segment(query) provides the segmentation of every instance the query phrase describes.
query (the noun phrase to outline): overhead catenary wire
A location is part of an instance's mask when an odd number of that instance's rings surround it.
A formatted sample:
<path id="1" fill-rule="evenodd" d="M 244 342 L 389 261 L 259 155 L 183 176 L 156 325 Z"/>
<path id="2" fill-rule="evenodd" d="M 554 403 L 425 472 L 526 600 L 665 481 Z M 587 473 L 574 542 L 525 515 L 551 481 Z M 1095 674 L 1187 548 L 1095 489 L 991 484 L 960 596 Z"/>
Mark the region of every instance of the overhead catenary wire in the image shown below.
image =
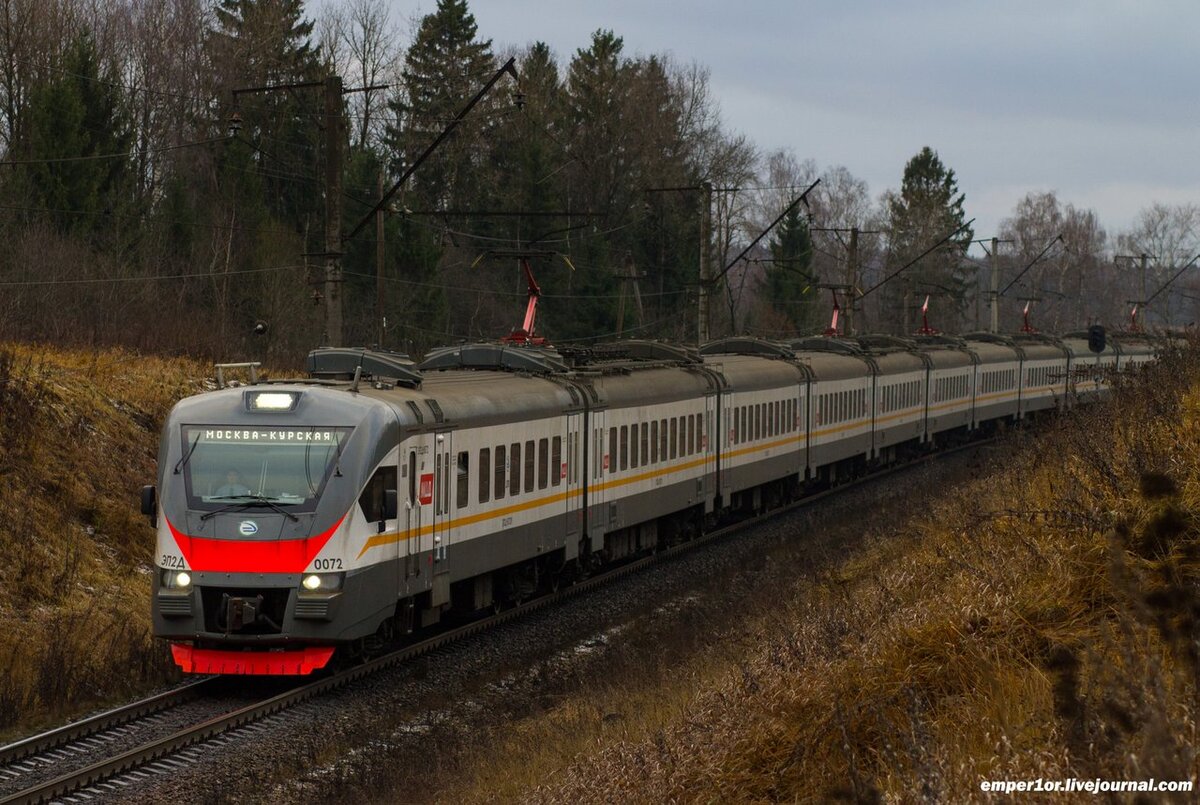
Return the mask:
<path id="1" fill-rule="evenodd" d="M 919 255 L 860 294 L 860 299 L 865 297 L 896 277 L 953 238 L 959 232 L 972 225 L 975 219 L 971 219 L 957 227 Z"/>
<path id="2" fill-rule="evenodd" d="M 302 264 L 292 264 L 264 268 L 165 275 L 144 275 L 124 277 L 80 278 L 45 280 L 30 280 L 0 281 L 0 287 L 20 287 L 66 285 L 123 283 L 130 282 L 147 282 L 186 279 L 195 279 L 250 274 L 255 274 L 308 268 Z"/>
<path id="3" fill-rule="evenodd" d="M 132 159 L 135 154 L 135 150 L 131 149 L 119 152 L 61 157 L 25 158 L 0 160 L 0 167 L 12 167 L 26 165 L 69 163 L 125 158 Z M 213 144 L 227 141 L 229 137 L 221 137 L 163 147 L 147 150 L 142 154 L 155 154 Z"/>

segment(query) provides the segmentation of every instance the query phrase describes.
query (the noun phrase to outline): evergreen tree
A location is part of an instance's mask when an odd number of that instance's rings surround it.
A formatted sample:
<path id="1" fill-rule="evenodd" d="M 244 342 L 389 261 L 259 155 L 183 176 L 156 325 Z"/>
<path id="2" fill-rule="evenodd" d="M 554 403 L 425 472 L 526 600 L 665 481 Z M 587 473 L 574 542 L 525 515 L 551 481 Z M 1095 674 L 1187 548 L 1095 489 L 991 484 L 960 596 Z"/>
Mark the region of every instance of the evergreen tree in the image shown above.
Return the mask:
<path id="1" fill-rule="evenodd" d="M 386 130 L 385 142 L 394 155 L 394 169 L 399 172 L 412 163 L 441 132 L 445 126 L 491 75 L 495 68 L 490 40 L 477 40 L 477 26 L 465 0 L 438 0 L 435 11 L 423 17 L 402 72 L 403 88 L 388 103 L 398 122 Z M 423 163 L 412 179 L 419 205 L 445 209 L 472 198 L 479 183 L 477 144 L 486 141 L 486 134 L 495 124 L 488 112 L 496 105 L 494 94 L 476 107 L 470 119 L 459 126 L 451 140 L 446 142 Z"/>
<path id="2" fill-rule="evenodd" d="M 300 231 L 323 215 L 321 191 L 323 103 L 321 90 L 312 88 L 254 93 L 234 100 L 226 93 L 230 88 L 269 86 L 316 81 L 325 77 L 318 55 L 311 41 L 313 22 L 304 17 L 303 0 L 220 0 L 214 11 L 216 25 L 207 42 L 213 64 L 222 71 L 222 122 L 236 111 L 243 121 L 238 139 L 253 151 L 250 166 L 228 165 L 229 170 L 251 169 L 258 174 L 262 185 L 262 199 L 274 218 Z M 219 156 L 230 156 L 240 163 L 242 156 L 239 148 L 218 149 Z M 231 188 L 236 192 L 243 189 L 237 181 Z"/>
<path id="3" fill-rule="evenodd" d="M 964 209 L 965 194 L 959 193 L 954 171 L 946 167 L 935 152 L 927 146 L 908 161 L 905 168 L 900 193 L 888 200 L 889 234 L 893 259 L 897 265 L 903 265 L 961 226 L 966 220 Z M 909 308 L 915 306 L 912 300 L 929 293 L 945 295 L 959 314 L 967 307 L 970 278 L 961 255 L 973 238 L 973 230 L 965 227 L 945 247 L 928 255 L 901 277 L 888 292 L 893 304 L 903 304 L 901 296 L 908 287 Z"/>
<path id="4" fill-rule="evenodd" d="M 15 152 L 31 163 L 20 165 L 13 186 L 23 206 L 49 208 L 61 231 L 95 235 L 112 231 L 114 219 L 98 214 L 123 212 L 130 202 L 132 131 L 124 110 L 122 98 L 112 76 L 102 75 L 97 53 L 91 37 L 83 33 L 72 42 L 63 59 L 61 72 L 53 72 L 51 80 L 31 90 L 26 113 L 27 126 Z"/>
<path id="5" fill-rule="evenodd" d="M 812 238 L 806 221 L 801 215 L 797 206 L 791 209 L 777 227 L 769 245 L 772 260 L 764 275 L 764 292 L 768 301 L 797 332 L 805 332 L 814 326 L 817 315 L 817 290 L 814 286 L 819 280 L 811 271 L 814 255 Z"/>

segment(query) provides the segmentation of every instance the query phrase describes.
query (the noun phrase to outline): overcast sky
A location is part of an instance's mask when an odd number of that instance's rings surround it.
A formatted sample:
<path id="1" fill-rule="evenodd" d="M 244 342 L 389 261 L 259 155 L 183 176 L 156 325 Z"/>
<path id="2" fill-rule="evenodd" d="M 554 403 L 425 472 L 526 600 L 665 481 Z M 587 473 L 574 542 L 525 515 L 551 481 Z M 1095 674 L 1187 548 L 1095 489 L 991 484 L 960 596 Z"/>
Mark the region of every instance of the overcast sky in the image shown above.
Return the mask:
<path id="1" fill-rule="evenodd" d="M 1193 53 L 1200 45 L 1200 2 L 1081 0 L 836 1 L 755 0 L 471 0 L 480 33 L 498 48 L 545 40 L 563 63 L 589 42 L 592 31 L 607 27 L 624 38 L 627 54 L 669 53 L 679 62 L 699 62 L 711 69 L 711 83 L 728 128 L 745 133 L 764 151 L 783 147 L 824 167 L 841 164 L 869 183 L 872 196 L 899 186 L 905 162 L 924 145 L 932 146 L 956 173 L 977 237 L 990 237 L 1025 192 L 1055 189 L 1063 201 L 1094 209 L 1111 235 L 1130 226 L 1139 209 L 1153 202 L 1200 202 L 1198 68 Z M 404 18 L 432 10 L 435 0 L 394 0 L 393 9 Z"/>

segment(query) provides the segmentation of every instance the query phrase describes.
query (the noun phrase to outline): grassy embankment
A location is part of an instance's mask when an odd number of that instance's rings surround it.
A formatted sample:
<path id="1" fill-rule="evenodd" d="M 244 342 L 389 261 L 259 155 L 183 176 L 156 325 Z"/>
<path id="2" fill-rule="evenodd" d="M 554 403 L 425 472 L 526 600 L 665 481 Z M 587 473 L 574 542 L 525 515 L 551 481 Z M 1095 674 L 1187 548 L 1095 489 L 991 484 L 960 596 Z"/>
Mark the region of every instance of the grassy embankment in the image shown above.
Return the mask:
<path id="1" fill-rule="evenodd" d="M 211 366 L 193 361 L 147 357 L 117 350 L 75 351 L 0 343 L 0 737 L 15 727 L 26 729 L 65 713 L 74 713 L 164 681 L 173 673 L 164 647 L 153 644 L 149 634 L 149 597 L 153 532 L 137 510 L 140 486 L 154 481 L 159 429 L 165 414 L 177 399 L 201 390 L 201 379 L 211 374 Z"/>
<path id="2" fill-rule="evenodd" d="M 528 800 L 553 802 L 980 799 L 981 780 L 1050 778 L 1196 779 L 1200 768 L 1196 708 L 1200 663 L 1200 363 L 1195 348 L 1170 357 L 1118 391 L 1112 402 L 1077 411 L 999 451 L 1005 465 L 873 538 L 850 559 L 774 593 L 770 612 L 748 618 L 743 633 L 682 664 L 647 664 L 642 676 L 592 684 L 483 743 L 458 765 L 445 801 Z"/>

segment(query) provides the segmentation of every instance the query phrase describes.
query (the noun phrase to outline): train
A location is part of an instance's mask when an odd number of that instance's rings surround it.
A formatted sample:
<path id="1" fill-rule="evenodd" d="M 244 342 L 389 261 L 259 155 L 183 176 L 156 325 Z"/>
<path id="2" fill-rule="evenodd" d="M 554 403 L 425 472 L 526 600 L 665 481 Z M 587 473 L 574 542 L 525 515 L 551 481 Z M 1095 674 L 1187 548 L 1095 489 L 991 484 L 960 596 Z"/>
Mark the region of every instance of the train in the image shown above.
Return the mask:
<path id="1" fill-rule="evenodd" d="M 1116 372 L 1132 371 L 1155 357 L 1156 343 L 1137 333 L 1097 340 L 1079 331 L 1058 337 L 1030 332 L 1015 335 L 810 337 L 786 342 L 734 336 L 693 348 L 659 341 L 630 340 L 577 348 L 497 343 L 463 344 L 434 350 L 419 362 L 379 349 L 321 348 L 308 354 L 306 378 L 264 380 L 251 365 L 249 381 L 227 383 L 219 366 L 220 387 L 179 401 L 162 426 L 157 483 L 143 488 L 141 506 L 157 533 L 152 598 L 153 634 L 169 642 L 174 660 L 184 674 L 307 675 L 329 666 L 335 655 L 358 659 L 456 615 L 506 607 L 624 560 L 689 539 L 726 519 L 771 509 L 821 487 L 1105 395 Z"/>

